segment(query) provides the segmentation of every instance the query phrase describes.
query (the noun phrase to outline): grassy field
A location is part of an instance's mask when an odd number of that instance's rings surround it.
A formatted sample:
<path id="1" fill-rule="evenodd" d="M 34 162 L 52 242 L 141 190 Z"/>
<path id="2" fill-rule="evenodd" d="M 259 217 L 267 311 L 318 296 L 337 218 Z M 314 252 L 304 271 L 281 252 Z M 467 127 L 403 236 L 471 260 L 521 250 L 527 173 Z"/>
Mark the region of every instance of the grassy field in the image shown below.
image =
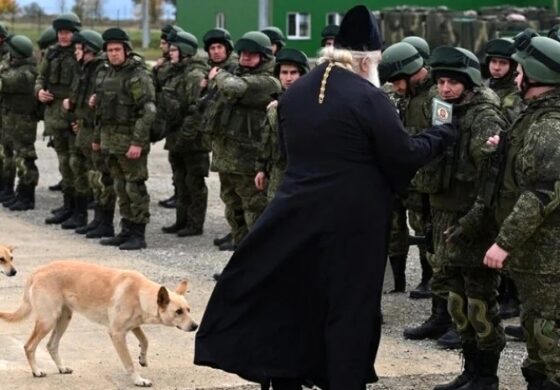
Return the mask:
<path id="1" fill-rule="evenodd" d="M 142 41 L 142 32 L 139 27 L 129 26 L 120 26 L 127 31 L 131 39 L 134 50 L 143 55 L 148 60 L 156 60 L 160 55 L 159 42 L 161 31 L 158 29 L 151 29 L 150 34 L 150 47 L 147 49 L 141 49 Z M 8 22 L 6 23 L 11 33 L 15 34 L 26 35 L 34 42 L 36 43 L 42 31 L 49 26 L 44 22 L 41 27 L 37 24 L 18 22 Z M 116 27 L 116 23 L 112 25 L 107 24 L 94 26 L 96 27 L 93 29 L 101 33 L 106 29 L 110 27 Z M 84 28 L 92 29 L 92 26 L 85 25 Z"/>

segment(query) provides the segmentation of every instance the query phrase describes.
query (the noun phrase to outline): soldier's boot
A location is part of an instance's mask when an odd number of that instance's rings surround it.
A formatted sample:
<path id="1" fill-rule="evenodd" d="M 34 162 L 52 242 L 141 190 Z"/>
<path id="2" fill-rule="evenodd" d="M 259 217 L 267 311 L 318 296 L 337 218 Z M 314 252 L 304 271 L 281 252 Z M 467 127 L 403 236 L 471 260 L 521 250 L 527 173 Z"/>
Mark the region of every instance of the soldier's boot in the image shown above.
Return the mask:
<path id="1" fill-rule="evenodd" d="M 451 326 L 446 333 L 441 336 L 441 337 L 437 339 L 436 344 L 441 347 L 445 349 L 459 349 L 461 346 L 461 340 L 459 334 L 454 326 Z"/>
<path id="2" fill-rule="evenodd" d="M 553 382 L 549 380 L 547 380 L 543 383 L 542 390 L 560 390 L 560 385 Z"/>
<path id="3" fill-rule="evenodd" d="M 3 191 L 4 187 L 4 180 L 2 176 L 0 174 L 0 194 Z"/>
<path id="4" fill-rule="evenodd" d="M 517 289 L 512 279 L 504 275 L 502 282 L 504 286 L 502 290 L 502 294 L 498 299 L 500 303 L 499 310 L 499 314 L 502 319 L 514 318 L 520 315 L 520 302 L 518 296 Z"/>
<path id="5" fill-rule="evenodd" d="M 546 380 L 546 376 L 542 373 L 523 367 L 521 370 L 524 377 L 527 383 L 527 390 L 542 390 L 544 383 Z"/>
<path id="6" fill-rule="evenodd" d="M 509 325 L 504 328 L 504 333 L 509 336 L 512 337 L 514 341 L 517 341 L 522 342 L 526 341 L 526 337 L 522 327 L 518 325 Z"/>
<path id="7" fill-rule="evenodd" d="M 187 210 L 183 207 L 180 206 L 176 208 L 176 222 L 171 225 L 162 227 L 162 232 L 169 234 L 175 234 L 187 226 L 187 214 L 188 216 Z"/>
<path id="8" fill-rule="evenodd" d="M 233 237 L 231 232 L 222 237 L 216 238 L 212 241 L 215 246 L 219 246 L 226 242 L 231 241 L 232 241 Z"/>
<path id="9" fill-rule="evenodd" d="M 178 231 L 177 234 L 180 237 L 196 236 L 204 234 L 203 233 L 203 229 L 202 227 L 198 227 L 191 225 L 187 225 L 186 227 Z"/>
<path id="10" fill-rule="evenodd" d="M 88 213 L 87 209 L 88 199 L 87 195 L 76 195 L 74 199 L 74 207 L 73 212 L 70 218 L 69 218 L 61 224 L 61 229 L 75 229 L 87 225 L 87 219 Z"/>
<path id="11" fill-rule="evenodd" d="M 222 251 L 234 251 L 237 249 L 237 245 L 235 244 L 234 244 L 233 240 L 229 240 L 231 241 L 227 241 L 220 245 L 219 246 L 219 250 Z"/>
<path id="12" fill-rule="evenodd" d="M 433 294 L 431 313 L 430 317 L 422 324 L 416 327 L 405 328 L 403 334 L 405 339 L 417 340 L 430 339 L 437 339 L 446 333 L 452 325 L 452 321 L 447 309 L 447 301 L 443 298 Z"/>
<path id="13" fill-rule="evenodd" d="M 12 196 L 2 202 L 3 207 L 10 209 L 11 206 L 15 204 L 18 200 L 18 196 L 20 196 L 21 190 L 22 185 L 18 183 L 17 187 Z"/>
<path id="14" fill-rule="evenodd" d="M 62 180 L 60 180 L 57 184 L 49 186 L 48 189 L 51 191 L 62 191 Z"/>
<path id="15" fill-rule="evenodd" d="M 122 218 L 121 221 L 121 230 L 118 234 L 113 237 L 111 237 L 100 240 L 100 244 L 106 246 L 119 246 L 128 240 L 128 239 L 131 234 L 131 227 L 132 223 L 126 219 Z M 88 233 L 89 234 L 92 232 Z"/>
<path id="16" fill-rule="evenodd" d="M 119 245 L 119 250 L 136 250 L 143 249 L 147 247 L 145 240 L 145 232 L 146 224 L 131 223 L 130 232 L 131 233 L 128 238 L 125 242 Z"/>
<path id="17" fill-rule="evenodd" d="M 7 178 L 4 178 L 4 187 L 2 191 L 0 193 L 0 203 L 13 199 L 15 196 L 14 188 L 15 178 L 11 177 Z"/>
<path id="18" fill-rule="evenodd" d="M 19 189 L 16 202 L 10 206 L 10 210 L 15 211 L 22 211 L 31 210 L 35 208 L 35 185 L 25 185 L 21 184 Z"/>
<path id="19" fill-rule="evenodd" d="M 164 200 L 159 201 L 158 203 L 161 207 L 168 208 L 175 208 L 177 203 L 176 200 L 177 200 L 176 191 L 175 191 L 173 195 L 169 198 Z"/>
<path id="20" fill-rule="evenodd" d="M 463 387 L 474 381 L 477 377 L 478 367 L 478 351 L 474 342 L 467 342 L 469 343 L 464 343 L 463 348 L 464 367 L 462 373 L 451 381 L 444 384 L 436 385 L 433 390 L 452 390 L 463 389 Z"/>
<path id="21" fill-rule="evenodd" d="M 101 238 L 106 237 L 110 238 L 115 236 L 113 221 L 115 212 L 114 208 L 99 208 L 100 217 L 100 221 L 97 227 L 91 230 L 86 233 L 86 238 Z M 119 243 L 114 245 L 120 245 Z"/>
<path id="22" fill-rule="evenodd" d="M 86 225 L 79 227 L 75 229 L 75 233 L 84 235 L 98 227 L 101 222 L 102 215 L 101 214 L 102 212 L 100 207 L 96 206 L 94 209 L 94 218 Z"/>
<path id="23" fill-rule="evenodd" d="M 389 259 L 393 274 L 394 286 L 393 290 L 390 290 L 389 293 L 400 293 L 405 292 L 406 284 L 406 275 L 405 277 L 407 255 L 399 255 L 397 256 L 390 256 Z"/>
<path id="24" fill-rule="evenodd" d="M 476 375 L 474 379 L 457 389 L 458 390 L 499 390 L 499 379 L 497 375 L 498 365 L 499 365 L 500 353 L 495 351 L 478 351 L 478 357 L 476 361 Z"/>
<path id="25" fill-rule="evenodd" d="M 426 299 L 431 298 L 431 288 L 430 283 L 433 273 L 431 266 L 428 261 L 426 252 L 424 249 L 420 249 L 420 261 L 422 269 L 422 275 L 421 280 L 417 287 L 408 294 L 411 299 Z"/>
<path id="26" fill-rule="evenodd" d="M 59 224 L 65 221 L 72 216 L 74 208 L 74 197 L 70 191 L 65 191 L 67 192 L 63 192 L 63 207 L 61 211 L 46 219 L 45 222 L 47 224 Z"/>

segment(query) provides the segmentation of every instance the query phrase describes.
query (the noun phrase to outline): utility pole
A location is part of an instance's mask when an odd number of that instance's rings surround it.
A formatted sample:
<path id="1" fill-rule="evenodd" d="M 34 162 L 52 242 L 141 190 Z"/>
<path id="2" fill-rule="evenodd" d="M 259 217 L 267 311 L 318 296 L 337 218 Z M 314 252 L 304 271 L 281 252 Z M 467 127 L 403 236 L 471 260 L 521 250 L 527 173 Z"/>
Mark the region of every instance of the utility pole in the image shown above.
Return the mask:
<path id="1" fill-rule="evenodd" d="M 270 13 L 269 0 L 259 0 L 259 8 L 258 12 L 259 16 L 258 25 L 258 29 L 261 30 L 266 27 L 270 25 L 269 17 Z"/>
<path id="2" fill-rule="evenodd" d="M 142 39 L 142 48 L 146 49 L 149 47 L 150 39 L 150 26 L 149 21 L 150 17 L 149 12 L 149 0 L 143 0 L 142 5 L 142 28 L 143 32 Z"/>

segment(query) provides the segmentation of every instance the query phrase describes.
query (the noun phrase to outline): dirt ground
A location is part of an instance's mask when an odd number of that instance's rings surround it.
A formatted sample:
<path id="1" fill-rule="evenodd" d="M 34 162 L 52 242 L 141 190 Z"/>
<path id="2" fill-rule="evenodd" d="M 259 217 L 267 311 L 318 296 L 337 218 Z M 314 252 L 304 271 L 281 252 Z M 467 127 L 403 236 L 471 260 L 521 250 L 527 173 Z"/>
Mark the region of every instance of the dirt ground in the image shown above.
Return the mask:
<path id="1" fill-rule="evenodd" d="M 223 206 L 219 198 L 219 184 L 216 174 L 209 176 L 209 207 L 204 236 L 184 239 L 160 233 L 161 227 L 174 221 L 174 212 L 157 206 L 157 201 L 166 198 L 172 190 L 167 156 L 160 143 L 154 147 L 150 156 L 150 177 L 148 185 L 152 201 L 152 219 L 147 230 L 148 249 L 129 253 L 101 246 L 96 242 L 55 226 L 48 226 L 43 223 L 51 208 L 59 206 L 61 194 L 48 191 L 47 187 L 57 182 L 59 178 L 54 150 L 45 148 L 45 143 L 39 138 L 37 145 L 41 177 L 38 189 L 36 210 L 25 212 L 12 212 L 0 207 L 0 243 L 16 245 L 15 258 L 18 274 L 11 278 L 0 275 L 0 311 L 11 311 L 18 307 L 25 279 L 37 266 L 51 260 L 73 258 L 121 268 L 135 269 L 172 288 L 185 275 L 190 281 L 189 300 L 193 308 L 194 318 L 199 322 L 214 284 L 211 276 L 226 264 L 231 253 L 219 252 L 211 243 L 212 239 L 227 232 L 227 226 L 223 217 Z M 32 327 L 31 318 L 19 324 L 0 323 L 0 390 L 63 389 L 98 390 L 133 388 L 113 348 L 105 328 L 87 321 L 79 315 L 75 315 L 61 343 L 61 355 L 66 364 L 74 369 L 73 375 L 60 375 L 45 348 L 46 340 L 40 344 L 37 353 L 39 365 L 49 373 L 46 378 L 33 378 L 24 355 L 23 347 Z M 458 352 L 437 349 L 431 341 L 410 342 L 402 339 L 402 331 L 405 325 L 422 322 L 428 310 L 429 302 L 409 300 L 406 294 L 384 295 L 383 309 L 386 322 L 376 366 L 381 379 L 371 389 L 432 389 L 434 385 L 449 380 L 461 370 L 461 359 Z M 259 388 L 236 377 L 216 370 L 194 366 L 192 362 L 194 333 L 183 333 L 177 329 L 158 326 L 146 326 L 145 331 L 150 342 L 148 357 L 149 367 L 140 369 L 141 375 L 152 380 L 156 389 L 255 389 Z M 509 342 L 500 365 L 501 389 L 519 390 L 524 387 L 519 368 L 524 354 L 523 345 Z M 412 288 L 419 280 L 419 269 L 417 253 L 413 248 L 409 258 L 408 285 Z M 128 342 L 133 356 L 138 354 L 136 342 Z M 391 284 L 389 272 L 387 279 L 387 289 Z"/>

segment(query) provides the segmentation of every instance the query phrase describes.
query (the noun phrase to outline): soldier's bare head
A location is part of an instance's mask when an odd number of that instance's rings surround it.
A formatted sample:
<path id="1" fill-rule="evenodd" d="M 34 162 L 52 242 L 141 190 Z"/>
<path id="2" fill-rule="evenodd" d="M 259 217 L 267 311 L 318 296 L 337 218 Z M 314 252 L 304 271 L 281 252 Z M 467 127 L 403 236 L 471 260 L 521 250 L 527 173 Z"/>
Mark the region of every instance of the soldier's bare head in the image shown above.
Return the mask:
<path id="1" fill-rule="evenodd" d="M 57 31 L 57 38 L 58 44 L 62 47 L 68 47 L 72 45 L 73 32 L 69 30 L 64 30 L 62 29 Z"/>
<path id="2" fill-rule="evenodd" d="M 244 50 L 240 52 L 239 61 L 239 65 L 246 68 L 255 68 L 259 66 L 261 64 L 262 60 L 261 54 L 259 53 L 252 52 Z"/>
<path id="3" fill-rule="evenodd" d="M 111 65 L 116 66 L 123 64 L 125 62 L 127 53 L 126 54 L 125 44 L 121 42 L 110 42 L 106 44 L 106 51 L 108 60 Z"/>

